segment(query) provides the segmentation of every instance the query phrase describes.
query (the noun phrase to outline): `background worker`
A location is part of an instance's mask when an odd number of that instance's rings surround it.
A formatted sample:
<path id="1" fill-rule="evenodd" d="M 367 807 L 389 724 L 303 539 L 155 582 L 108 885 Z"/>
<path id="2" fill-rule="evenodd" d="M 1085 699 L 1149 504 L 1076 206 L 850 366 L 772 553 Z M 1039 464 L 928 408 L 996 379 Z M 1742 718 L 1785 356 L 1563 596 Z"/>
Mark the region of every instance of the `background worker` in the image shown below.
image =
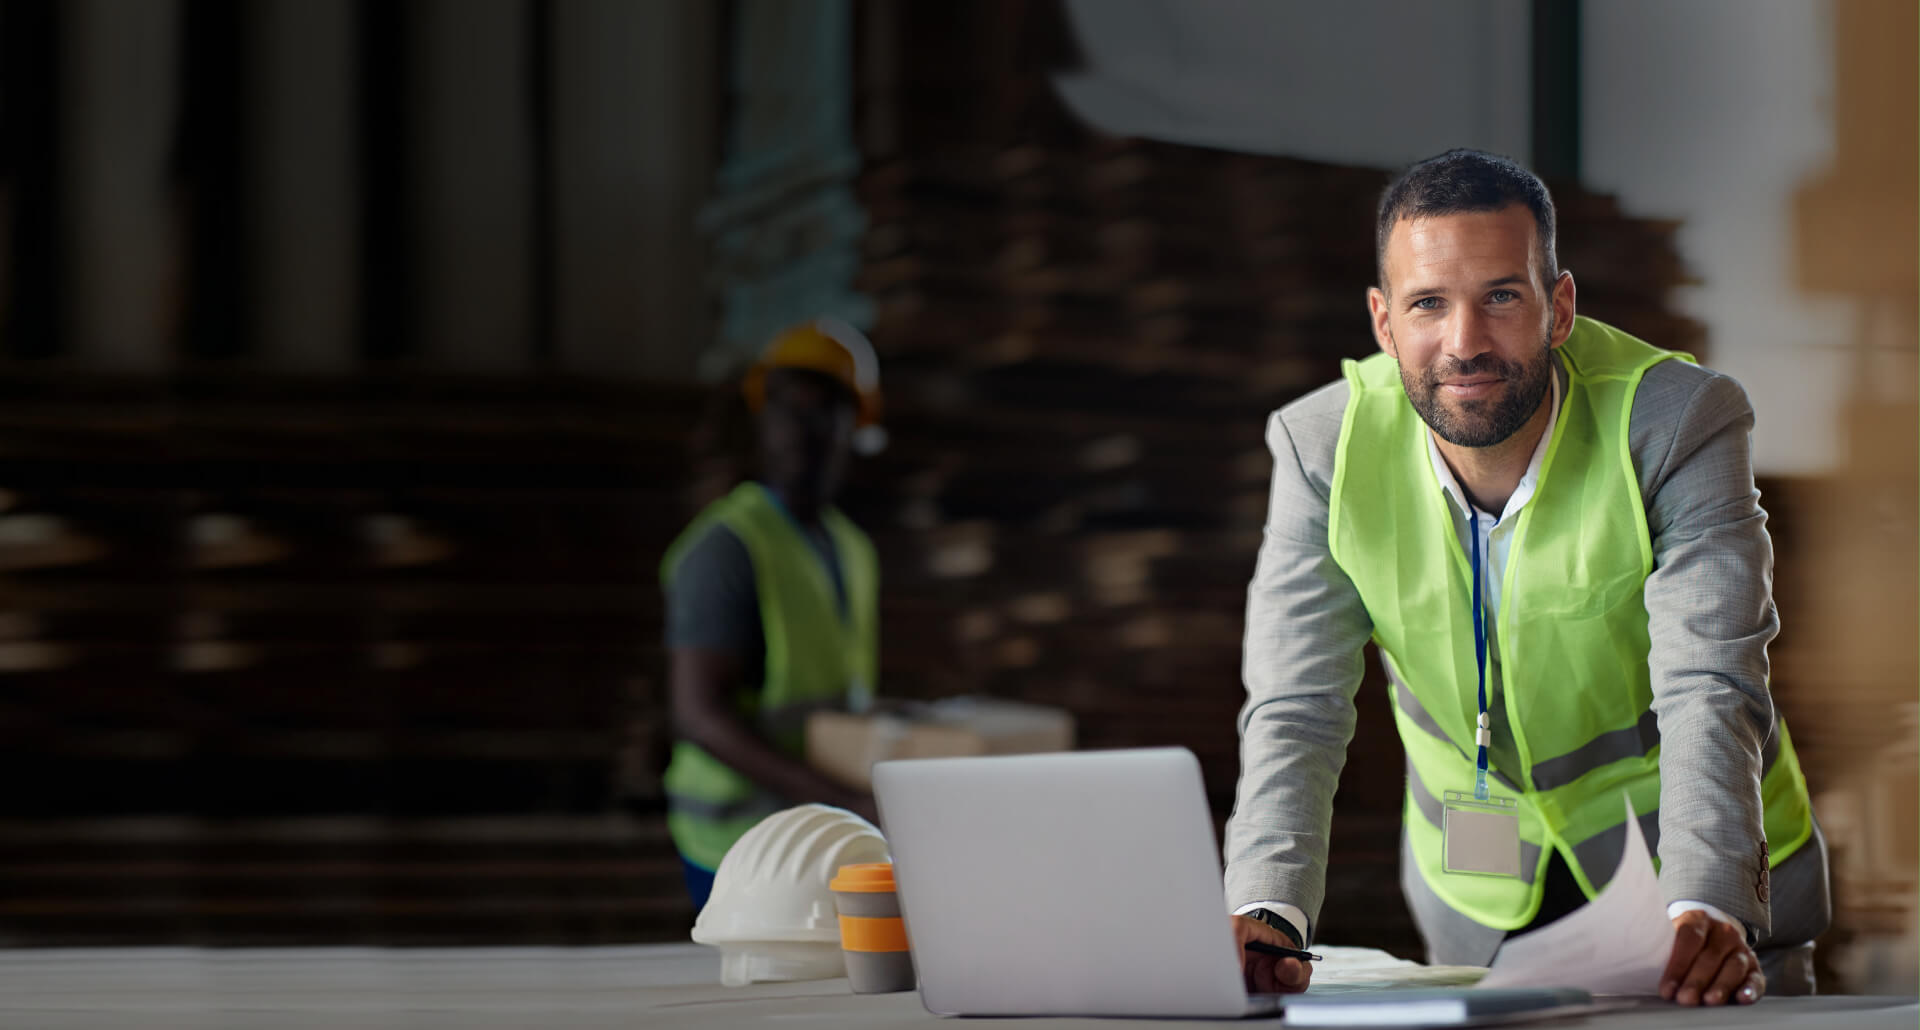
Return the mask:
<path id="1" fill-rule="evenodd" d="M 1789 737 L 1768 695 L 1766 645 L 1779 628 L 1771 596 L 1772 553 L 1748 455 L 1753 411 L 1735 382 L 1575 313 L 1574 277 L 1556 266 L 1553 201 L 1537 178 L 1508 159 L 1456 150 L 1410 167 L 1382 195 L 1376 230 L 1380 284 L 1367 295 L 1380 355 L 1347 365 L 1344 378 L 1277 411 L 1267 429 L 1275 464 L 1268 523 L 1248 601 L 1241 776 L 1227 835 L 1227 890 L 1238 937 L 1305 944 L 1323 901 L 1331 803 L 1353 728 L 1363 646 L 1371 637 L 1382 651 L 1408 767 L 1401 884 L 1434 963 L 1487 965 L 1504 938 L 1551 922 L 1586 903 L 1614 873 L 1626 838 L 1624 792 L 1657 855 L 1675 941 L 1658 992 L 1683 1004 L 1756 1001 L 1764 991 L 1812 991 L 1812 941 L 1829 923 L 1826 855 Z M 1249 986 L 1267 991 L 1304 989 L 1311 970 L 1293 959 L 1248 958 Z"/>
<path id="2" fill-rule="evenodd" d="M 806 716 L 817 710 L 859 710 L 871 698 L 877 669 L 878 563 L 869 537 L 831 505 L 862 427 L 876 428 L 879 405 L 877 361 L 864 335 L 838 320 L 822 319 L 780 333 L 746 375 L 742 390 L 756 417 L 760 475 L 706 508 L 672 544 L 662 563 L 670 663 L 670 701 L 676 741 L 665 777 L 669 826 L 696 908 L 705 904 L 715 870 L 730 845 L 767 814 L 795 804 L 819 802 L 850 809 L 874 821 L 872 797 L 844 786 L 809 768 L 803 761 Z"/>

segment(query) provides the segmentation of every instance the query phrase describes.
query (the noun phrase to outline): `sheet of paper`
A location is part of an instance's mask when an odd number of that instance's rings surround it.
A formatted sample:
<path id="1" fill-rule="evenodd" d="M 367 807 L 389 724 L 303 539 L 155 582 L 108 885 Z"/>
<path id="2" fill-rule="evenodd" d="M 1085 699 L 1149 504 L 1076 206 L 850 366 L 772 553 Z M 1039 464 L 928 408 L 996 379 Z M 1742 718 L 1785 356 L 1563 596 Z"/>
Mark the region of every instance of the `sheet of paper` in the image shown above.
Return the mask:
<path id="1" fill-rule="evenodd" d="M 1484 966 L 1430 966 L 1398 958 L 1376 949 L 1317 944 L 1313 948 L 1325 960 L 1316 964 L 1308 993 L 1315 995 L 1342 993 L 1375 992 L 1392 989 L 1471 986 L 1488 972 Z"/>
<path id="2" fill-rule="evenodd" d="M 1586 905 L 1546 927 L 1506 940 L 1480 987 L 1577 987 L 1598 995 L 1655 995 L 1675 935 L 1639 823 L 1627 800 L 1627 839 L 1619 865 L 1608 885 Z"/>

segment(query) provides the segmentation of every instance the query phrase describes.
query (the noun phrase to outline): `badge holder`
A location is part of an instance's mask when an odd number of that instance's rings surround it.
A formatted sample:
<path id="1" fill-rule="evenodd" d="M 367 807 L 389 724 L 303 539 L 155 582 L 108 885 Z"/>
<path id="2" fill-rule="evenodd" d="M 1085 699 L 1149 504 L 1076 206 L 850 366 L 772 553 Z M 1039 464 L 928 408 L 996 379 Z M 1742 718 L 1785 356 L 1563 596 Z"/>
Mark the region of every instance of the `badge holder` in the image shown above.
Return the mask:
<path id="1" fill-rule="evenodd" d="M 1445 791 L 1443 801 L 1443 871 L 1453 874 L 1519 878 L 1521 874 L 1517 799 L 1490 796 L 1485 800 L 1477 800 L 1471 792 Z"/>

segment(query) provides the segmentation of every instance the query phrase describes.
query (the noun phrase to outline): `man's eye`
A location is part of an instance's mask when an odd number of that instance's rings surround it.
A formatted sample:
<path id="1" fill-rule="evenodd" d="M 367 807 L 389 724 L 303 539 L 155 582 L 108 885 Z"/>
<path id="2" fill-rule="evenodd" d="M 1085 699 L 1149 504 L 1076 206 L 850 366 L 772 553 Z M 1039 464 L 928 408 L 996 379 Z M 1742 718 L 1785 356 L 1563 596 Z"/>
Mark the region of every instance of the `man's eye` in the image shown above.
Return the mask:
<path id="1" fill-rule="evenodd" d="M 1436 310 L 1440 304 L 1440 299 L 1436 297 L 1423 297 L 1414 301 L 1412 306 L 1416 309 L 1423 310 Z"/>
<path id="2" fill-rule="evenodd" d="M 1491 300 L 1496 303 L 1507 303 L 1518 299 L 1518 294 L 1514 291 L 1501 289 L 1494 291 L 1490 296 Z"/>

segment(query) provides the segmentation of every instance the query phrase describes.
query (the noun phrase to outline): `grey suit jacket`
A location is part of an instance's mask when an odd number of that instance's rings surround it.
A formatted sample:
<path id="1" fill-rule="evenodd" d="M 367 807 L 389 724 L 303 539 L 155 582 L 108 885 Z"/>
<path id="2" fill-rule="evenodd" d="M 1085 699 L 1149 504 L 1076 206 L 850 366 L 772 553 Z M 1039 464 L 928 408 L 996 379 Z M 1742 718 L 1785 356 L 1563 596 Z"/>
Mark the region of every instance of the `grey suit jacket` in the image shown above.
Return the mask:
<path id="1" fill-rule="evenodd" d="M 1759 785 L 1763 751 L 1777 724 L 1768 688 L 1767 645 L 1779 628 L 1771 593 L 1772 551 L 1750 466 L 1752 408 L 1735 380 L 1684 362 L 1667 360 L 1648 370 L 1635 397 L 1628 439 L 1644 500 L 1655 562 L 1644 589 L 1650 619 L 1652 704 L 1661 738 L 1661 801 L 1657 822 L 1642 818 L 1662 863 L 1659 879 L 1667 899 L 1704 901 L 1745 922 L 1761 939 L 1769 936 L 1771 912 L 1757 885 L 1766 868 Z M 1328 553 L 1328 501 L 1340 424 L 1350 392 L 1342 379 L 1283 407 L 1270 417 L 1266 438 L 1274 460 L 1269 514 L 1249 595 L 1242 664 L 1247 698 L 1240 714 L 1241 773 L 1226 836 L 1226 890 L 1229 909 L 1262 900 L 1295 903 L 1317 925 L 1324 894 L 1332 800 L 1355 724 L 1353 705 L 1372 624 L 1354 586 Z M 1566 372 L 1555 355 L 1555 370 L 1564 388 Z M 1824 900 L 1825 862 L 1818 871 Z"/>

